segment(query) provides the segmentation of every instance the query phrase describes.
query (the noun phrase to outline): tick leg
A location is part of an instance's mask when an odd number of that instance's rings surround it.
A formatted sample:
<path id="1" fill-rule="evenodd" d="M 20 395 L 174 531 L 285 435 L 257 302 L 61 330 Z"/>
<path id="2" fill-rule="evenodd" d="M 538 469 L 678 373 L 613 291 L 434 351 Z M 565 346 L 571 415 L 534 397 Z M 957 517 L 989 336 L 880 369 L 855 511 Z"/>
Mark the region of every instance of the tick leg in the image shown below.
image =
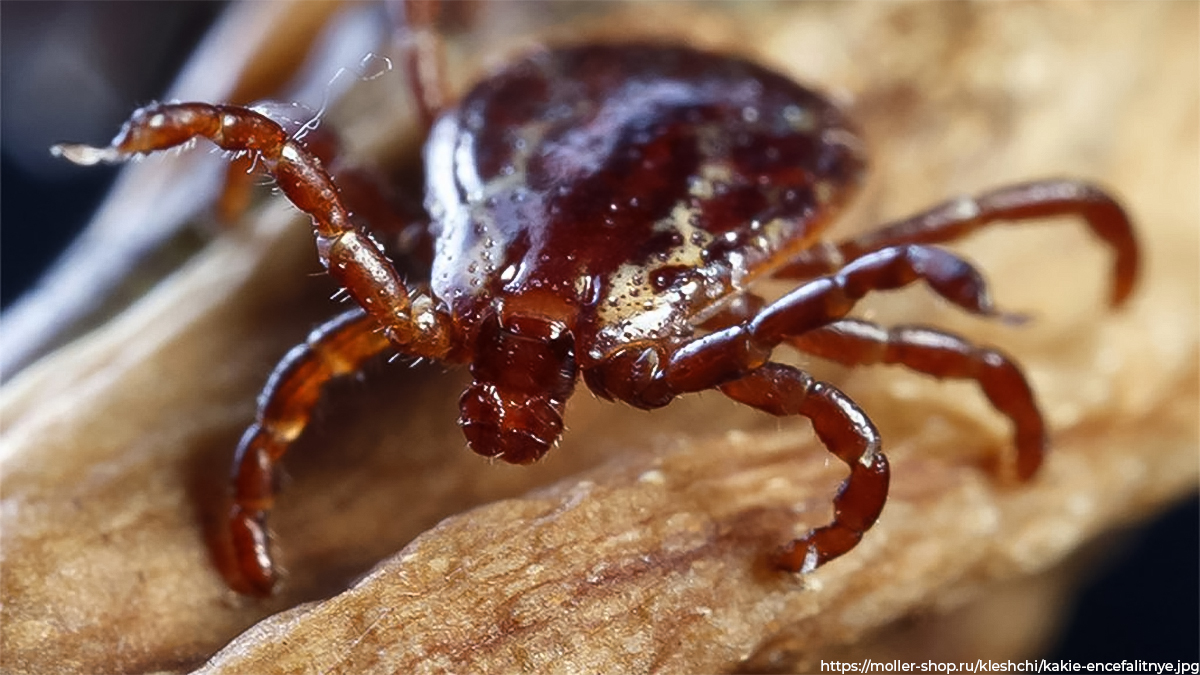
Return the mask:
<path id="1" fill-rule="evenodd" d="M 222 222 L 231 223 L 237 219 L 249 205 L 253 188 L 262 174 L 256 154 L 244 153 L 232 158 L 226 171 L 221 193 L 216 200 L 216 213 Z M 304 136 L 304 145 L 321 163 L 333 172 L 333 165 L 340 152 L 340 142 L 336 135 L 325 128 L 308 129 Z M 300 130 L 301 124 L 285 118 L 271 116 L 293 134 Z M 352 213 L 358 213 L 358 208 L 353 200 L 347 200 Z M 338 187 L 344 198 L 345 186 L 339 175 Z M 251 106 L 261 112 L 260 103 Z M 278 105 L 268 101 L 266 105 Z"/>
<path id="2" fill-rule="evenodd" d="M 834 245 L 813 248 L 800 254 L 793 262 L 779 271 L 776 275 L 787 278 L 810 278 L 836 270 L 846 262 L 885 248 L 906 244 L 932 244 L 952 241 L 986 226 L 999 222 L 1016 222 L 1060 216 L 1077 216 L 1084 219 L 1094 234 L 1109 245 L 1115 253 L 1110 301 L 1113 306 L 1120 306 L 1130 295 L 1138 275 L 1140 252 L 1130 219 L 1117 201 L 1098 187 L 1087 183 L 1069 180 L 1044 180 L 998 188 L 973 198 L 965 197 L 945 202 L 924 212 Z"/>
<path id="3" fill-rule="evenodd" d="M 834 517 L 832 522 L 789 544 L 780 555 L 779 565 L 789 571 L 806 573 L 852 549 L 878 518 L 886 501 L 890 473 L 888 464 L 882 452 L 879 434 L 864 412 L 844 394 L 829 384 L 815 381 L 806 373 L 782 364 L 768 363 L 751 374 L 719 387 L 730 398 L 777 416 L 802 415 L 812 420 L 815 432 L 827 449 L 850 467 L 850 475 L 843 483 L 833 501 Z"/>
<path id="4" fill-rule="evenodd" d="M 1014 443 L 1017 449 L 1017 475 L 1023 480 L 1029 479 L 1040 468 L 1047 442 L 1044 423 L 1032 390 L 1019 367 L 1006 356 L 996 350 L 976 347 L 958 336 L 939 330 L 914 326 L 903 326 L 889 329 L 858 319 L 844 319 L 829 325 L 786 338 L 787 342 L 801 351 L 848 366 L 884 364 L 898 364 L 938 378 L 974 379 L 995 408 L 1010 419 L 1014 427 Z M 704 327 L 715 330 L 751 320 L 765 303 L 759 296 L 746 293 L 726 311 L 712 318 Z"/>
<path id="5" fill-rule="evenodd" d="M 396 39 L 410 87 L 424 129 L 428 130 L 438 114 L 445 106 L 448 99 L 442 41 L 437 29 L 437 22 L 441 7 L 441 0 L 391 0 L 388 5 L 397 28 Z"/>
<path id="6" fill-rule="evenodd" d="M 247 155 L 242 155 L 232 159 L 226 169 L 220 193 L 217 198 L 214 209 L 219 222 L 223 225 L 231 224 L 239 218 L 250 205 L 253 187 L 257 178 L 253 158 Z"/>
<path id="7" fill-rule="evenodd" d="M 358 226 L 368 228 L 373 235 L 387 238 L 388 250 L 405 257 L 420 251 L 424 264 L 429 264 L 433 247 L 428 231 L 428 218 L 418 201 L 399 199 L 389 185 L 387 177 L 375 167 L 357 163 L 347 158 L 340 137 L 326 126 L 307 130 L 303 137 L 304 145 L 326 168 L 335 184 L 340 198 Z M 247 182 L 254 180 L 254 175 L 231 165 L 229 179 L 236 177 Z M 226 180 L 226 190 L 230 189 L 232 180 Z M 243 156 L 234 161 L 247 161 L 247 157 Z M 223 208 L 224 204 L 219 202 L 218 209 Z"/>
<path id="8" fill-rule="evenodd" d="M 748 322 L 717 331 L 688 342 L 674 352 L 640 392 L 651 408 L 679 393 L 697 391 L 742 377 L 766 362 L 773 348 L 786 339 L 826 325 L 846 316 L 858 300 L 871 291 L 897 289 L 922 279 L 939 295 L 972 313 L 986 315 L 994 313 L 984 280 L 970 264 L 949 252 L 925 246 L 902 246 L 883 250 L 863 256 L 833 274 L 812 280 L 767 306 Z"/>
<path id="9" fill-rule="evenodd" d="M 259 397 L 256 421 L 245 432 L 235 454 L 232 473 L 233 503 L 229 516 L 231 539 L 238 568 L 253 593 L 265 595 L 270 593 L 275 581 L 275 573 L 269 548 L 269 538 L 265 522 L 276 492 L 276 467 L 284 454 L 309 423 L 323 387 L 335 377 L 358 371 L 366 361 L 392 347 L 372 319 L 356 308 L 316 328 L 304 342 L 291 350 L 276 367 Z"/>
<path id="10" fill-rule="evenodd" d="M 1017 449 L 1017 474 L 1022 481 L 1031 478 L 1042 462 L 1046 443 L 1045 425 L 1031 389 L 1019 367 L 997 350 L 975 347 L 960 337 L 944 332 L 921 327 L 905 326 L 887 329 L 862 320 L 844 320 L 787 339 L 790 344 L 803 351 L 845 365 L 897 364 L 939 378 L 974 379 L 995 408 L 1010 419 L 1014 427 L 1014 442 Z"/>
<path id="11" fill-rule="evenodd" d="M 433 359 L 445 359 L 449 354 L 448 328 L 445 317 L 432 311 L 428 291 L 422 290 L 414 296 L 414 315 L 401 324 L 382 331 L 371 316 L 359 309 L 349 311 L 315 329 L 304 342 L 291 350 L 276 367 L 259 397 L 256 420 L 243 435 L 235 455 L 232 474 L 233 502 L 229 522 L 232 543 L 239 568 L 251 592 L 268 595 L 275 581 L 265 520 L 275 495 L 275 468 L 283 455 L 308 424 L 323 387 L 335 377 L 359 371 L 365 362 L 390 348 L 409 355 Z"/>
<path id="12" fill-rule="evenodd" d="M 253 153 L 294 205 L 312 218 L 319 258 L 330 274 L 385 331 L 406 325 L 411 303 L 408 292 L 390 261 L 370 237 L 356 230 L 333 182 L 319 159 L 300 142 L 290 137 L 278 123 L 259 113 L 243 107 L 197 103 L 153 104 L 136 111 L 107 148 L 95 148 L 79 145 L 57 145 L 54 151 L 79 164 L 120 161 L 136 155 L 183 145 L 196 138 L 207 138 L 223 149 Z"/>

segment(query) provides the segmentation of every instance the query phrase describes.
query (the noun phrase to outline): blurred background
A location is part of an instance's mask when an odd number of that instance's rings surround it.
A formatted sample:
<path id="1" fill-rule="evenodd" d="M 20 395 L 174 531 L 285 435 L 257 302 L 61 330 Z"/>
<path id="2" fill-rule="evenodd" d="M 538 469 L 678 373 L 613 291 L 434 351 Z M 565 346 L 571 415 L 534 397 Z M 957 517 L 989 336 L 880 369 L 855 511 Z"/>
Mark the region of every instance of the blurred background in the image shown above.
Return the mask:
<path id="1" fill-rule="evenodd" d="M 47 148 L 57 141 L 74 140 L 99 144 L 111 138 L 132 109 L 162 96 L 186 57 L 225 5 L 218 2 L 42 2 L 0 2 L 0 311 L 10 308 L 86 224 L 118 171 L 112 167 L 78 167 L 50 156 Z M 1094 662 L 1129 660 L 1196 661 L 1200 653 L 1200 502 L 1192 499 L 1140 531 L 1126 533 L 1078 599 L 1072 619 L 1049 658 Z"/>
<path id="2" fill-rule="evenodd" d="M 4 224 L 0 263 L 0 303 L 7 307 L 24 292 L 84 226 L 119 169 L 109 166 L 82 168 L 51 156 L 48 149 L 54 143 L 70 140 L 100 144 L 111 138 L 132 109 L 162 95 L 196 43 L 224 7 L 224 3 L 199 1 L 161 2 L 5 2 L 0 9 L 0 149 L 0 171 L 3 181 L 0 217 Z"/>

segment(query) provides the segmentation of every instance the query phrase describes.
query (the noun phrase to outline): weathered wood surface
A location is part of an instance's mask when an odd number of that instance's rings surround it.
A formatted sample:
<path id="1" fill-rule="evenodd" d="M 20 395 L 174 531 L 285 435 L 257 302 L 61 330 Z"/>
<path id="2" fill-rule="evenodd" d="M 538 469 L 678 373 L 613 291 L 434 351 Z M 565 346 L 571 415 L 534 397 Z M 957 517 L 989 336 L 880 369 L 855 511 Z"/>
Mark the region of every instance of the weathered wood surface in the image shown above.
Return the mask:
<path id="1" fill-rule="evenodd" d="M 954 194 L 1035 177 L 1074 176 L 1096 179 L 1120 194 L 1139 223 L 1147 253 L 1144 283 L 1125 312 L 1104 308 L 1108 255 L 1074 223 L 996 229 L 958 247 L 987 271 L 1002 308 L 1035 313 L 1036 321 L 1017 329 L 962 317 L 917 291 L 876 298 L 864 311 L 881 322 L 933 322 L 1003 348 L 1024 364 L 1052 425 L 1053 454 L 1035 482 L 1017 486 L 992 471 L 1010 458 L 1006 425 L 969 384 L 942 384 L 897 370 L 814 368 L 857 399 L 881 427 L 894 468 L 893 495 L 880 521 L 855 552 L 802 580 L 772 573 L 762 563 L 776 544 L 828 519 L 828 502 L 843 470 L 818 446 L 804 420 L 775 421 L 707 393 L 648 414 L 578 395 L 569 406 L 565 442 L 532 469 L 494 465 L 469 453 L 454 422 L 462 374 L 389 363 L 334 389 L 317 426 L 286 460 L 289 477 L 273 521 L 288 580 L 270 601 L 248 600 L 228 591 L 214 561 L 229 457 L 272 363 L 333 308 L 304 226 L 286 206 L 271 201 L 111 323 L 44 360 L 0 390 L 3 458 L 1 668 L 8 673 L 184 672 L 209 661 L 200 672 L 700 672 L 807 669 L 821 656 L 1017 657 L 1041 645 L 1061 598 L 1061 564 L 1083 545 L 1197 490 L 1199 284 L 1197 5 L 1188 3 L 1049 2 L 1012 4 L 838 3 L 607 7 L 568 26 L 454 53 L 462 82 L 523 45 L 600 37 L 665 36 L 746 54 L 841 96 L 855 108 L 876 157 L 872 177 L 841 233 L 899 216 Z M 338 114 L 359 146 L 374 154 L 372 112 L 352 108 Z M 925 640 L 887 627 L 901 618 L 945 612 L 955 620 L 927 620 Z"/>

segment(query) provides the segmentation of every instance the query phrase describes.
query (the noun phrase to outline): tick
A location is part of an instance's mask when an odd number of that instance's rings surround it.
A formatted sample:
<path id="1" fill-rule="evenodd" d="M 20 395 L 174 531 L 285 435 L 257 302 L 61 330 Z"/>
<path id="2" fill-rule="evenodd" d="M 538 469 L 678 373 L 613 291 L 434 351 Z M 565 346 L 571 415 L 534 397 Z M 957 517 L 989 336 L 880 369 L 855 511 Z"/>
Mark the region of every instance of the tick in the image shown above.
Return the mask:
<path id="1" fill-rule="evenodd" d="M 846 365 L 896 363 L 935 377 L 973 380 L 1012 425 L 1018 477 L 1028 480 L 1042 464 L 1047 432 L 1033 394 L 1020 368 L 1006 355 L 934 328 L 888 327 L 846 317 L 865 294 L 920 282 L 973 315 L 995 315 L 984 279 L 969 262 L 937 246 L 998 222 L 1077 215 L 1115 252 L 1110 303 L 1121 306 L 1134 288 L 1140 256 L 1130 220 L 1114 199 L 1096 186 L 1073 180 L 1040 180 L 958 198 L 858 237 L 830 243 L 820 237 L 856 192 L 867 161 L 852 120 L 822 95 L 751 61 L 685 47 L 649 44 L 586 45 L 537 51 L 482 80 L 454 106 L 427 109 L 431 124 L 424 150 L 426 230 L 433 270 L 425 283 L 405 284 L 377 240 L 353 225 L 336 181 L 306 142 L 253 109 L 203 103 L 154 104 L 136 111 L 107 149 L 62 145 L 57 150 L 77 162 L 116 161 L 206 138 L 225 150 L 247 153 L 269 172 L 292 203 L 311 217 L 320 261 L 357 306 L 319 327 L 282 359 L 262 391 L 256 417 L 236 451 L 229 527 L 240 570 L 253 593 L 269 594 L 277 582 L 266 521 L 274 500 L 276 466 L 310 421 L 322 387 L 384 352 L 469 366 L 473 380 L 461 397 L 459 423 L 472 451 L 516 464 L 536 462 L 559 440 L 565 406 L 581 377 L 594 394 L 645 409 L 661 408 L 682 394 L 712 389 L 772 415 L 808 417 L 823 445 L 850 469 L 834 500 L 833 521 L 786 545 L 776 558 L 780 569 L 806 573 L 854 548 L 882 512 L 888 492 L 889 470 L 878 433 L 866 413 L 837 388 L 770 358 L 779 344 Z M 796 289 L 769 303 L 754 293 L 755 283 L 768 278 L 794 280 Z"/>

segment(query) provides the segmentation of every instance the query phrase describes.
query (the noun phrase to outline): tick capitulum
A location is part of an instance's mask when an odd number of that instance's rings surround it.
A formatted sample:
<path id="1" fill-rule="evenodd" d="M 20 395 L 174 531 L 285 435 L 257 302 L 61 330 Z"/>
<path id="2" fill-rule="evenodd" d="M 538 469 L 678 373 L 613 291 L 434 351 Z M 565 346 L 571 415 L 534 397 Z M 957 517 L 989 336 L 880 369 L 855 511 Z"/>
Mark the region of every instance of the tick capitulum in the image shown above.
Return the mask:
<path id="1" fill-rule="evenodd" d="M 1043 461 L 1044 423 L 1024 375 L 1008 357 L 945 332 L 919 327 L 886 328 L 845 317 L 865 294 L 923 281 L 936 293 L 974 315 L 993 314 L 984 280 L 969 262 L 935 246 L 990 224 L 1063 215 L 1078 216 L 1115 251 L 1111 304 L 1124 303 L 1137 278 L 1138 249 L 1129 220 L 1115 201 L 1097 187 L 1070 180 L 1036 181 L 953 200 L 860 237 L 822 244 L 817 238 L 856 191 L 866 160 L 851 121 L 824 97 L 750 61 L 676 46 L 629 44 L 577 46 L 534 53 L 487 78 L 434 120 L 425 149 L 427 228 L 434 246 L 429 282 L 406 286 L 376 242 L 352 226 L 335 182 L 310 149 L 269 118 L 245 108 L 197 103 L 151 105 L 135 113 L 108 149 L 62 146 L 63 155 L 82 160 L 119 159 L 206 138 L 222 148 L 253 153 L 295 205 L 312 217 L 320 260 L 358 306 L 316 329 L 275 368 L 235 457 L 230 528 L 240 570 L 253 593 L 269 594 L 276 582 L 266 525 L 277 463 L 308 423 L 322 386 L 384 352 L 469 365 L 473 381 L 462 395 L 460 424 L 473 451 L 519 464 L 534 462 L 556 442 L 563 429 L 562 413 L 580 375 L 595 394 L 642 408 L 662 407 L 681 394 L 711 389 L 771 414 L 807 416 L 825 447 L 849 467 L 830 523 L 785 546 L 777 561 L 781 569 L 806 572 L 851 550 L 877 519 L 885 503 L 890 475 L 878 433 L 865 413 L 843 393 L 795 368 L 769 360 L 780 343 L 847 365 L 896 363 L 936 377 L 973 379 L 1013 425 L 1017 475 L 1028 480 Z M 763 278 L 796 280 L 796 290 L 769 304 L 748 289 Z"/>

